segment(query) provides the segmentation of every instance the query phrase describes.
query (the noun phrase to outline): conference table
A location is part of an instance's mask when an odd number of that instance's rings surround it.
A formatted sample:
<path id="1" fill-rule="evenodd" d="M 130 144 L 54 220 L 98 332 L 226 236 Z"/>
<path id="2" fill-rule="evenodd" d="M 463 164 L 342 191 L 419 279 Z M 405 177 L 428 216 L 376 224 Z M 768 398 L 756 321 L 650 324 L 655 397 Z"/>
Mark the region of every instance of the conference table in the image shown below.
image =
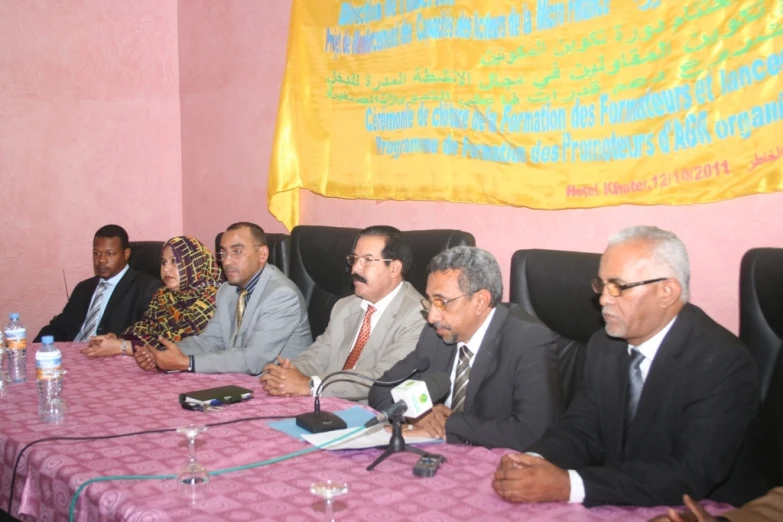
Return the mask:
<path id="1" fill-rule="evenodd" d="M 311 482 L 327 480 L 347 482 L 350 490 L 335 500 L 335 519 L 343 521 L 403 521 L 506 520 L 547 521 L 646 521 L 666 508 L 599 507 L 590 509 L 566 503 L 527 505 L 509 503 L 496 496 L 491 487 L 492 474 L 505 450 L 460 445 L 430 444 L 425 448 L 448 458 L 433 478 L 414 477 L 412 468 L 419 458 L 411 453 L 396 453 L 372 471 L 366 470 L 383 448 L 332 451 L 320 450 L 264 466 L 211 476 L 204 498 L 192 505 L 173 479 L 114 480 L 90 483 L 76 498 L 73 521 L 323 521 L 324 501 L 310 493 Z M 177 428 L 185 425 L 230 423 L 211 427 L 197 437 L 197 460 L 211 471 L 260 462 L 311 447 L 308 443 L 269 426 L 272 420 L 241 420 L 261 416 L 287 416 L 312 411 L 313 399 L 267 397 L 256 377 L 238 374 L 210 375 L 141 371 L 131 357 L 91 359 L 78 352 L 83 343 L 59 343 L 66 371 L 63 395 L 70 409 L 63 424 L 45 424 L 38 419 L 33 344 L 28 351 L 28 382 L 12 385 L 0 403 L 0 510 L 8 512 L 14 466 L 23 447 L 37 440 L 58 437 L 98 437 Z M 21 521 L 69 521 L 69 506 L 79 485 L 95 477 L 176 475 L 187 460 L 187 438 L 173 430 L 118 438 L 87 440 L 54 440 L 32 444 L 21 456 L 14 481 L 10 514 Z M 255 397 L 247 402 L 229 405 L 218 411 L 188 411 L 178 404 L 179 393 L 231 384 L 253 389 Z M 322 410 L 335 412 L 356 405 L 345 400 L 322 399 Z M 730 506 L 707 503 L 712 512 L 720 513 Z"/>

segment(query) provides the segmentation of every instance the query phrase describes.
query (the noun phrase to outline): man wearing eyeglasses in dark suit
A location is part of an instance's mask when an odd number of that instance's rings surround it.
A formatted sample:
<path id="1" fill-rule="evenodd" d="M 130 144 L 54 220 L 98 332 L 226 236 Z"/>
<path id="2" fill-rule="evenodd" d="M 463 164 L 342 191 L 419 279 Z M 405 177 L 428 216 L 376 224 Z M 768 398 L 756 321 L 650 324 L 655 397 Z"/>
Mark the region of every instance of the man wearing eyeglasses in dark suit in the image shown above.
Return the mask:
<path id="1" fill-rule="evenodd" d="M 241 222 L 230 225 L 222 237 L 218 253 L 227 281 L 217 290 L 215 314 L 201 333 L 176 343 L 162 338 L 158 339 L 166 348 L 160 351 L 143 346 L 134 353 L 140 367 L 146 370 L 186 371 L 200 373 L 245 373 L 258 376 L 266 364 L 278 357 L 294 357 L 310 345 L 312 339 L 304 299 L 298 287 L 272 264 L 268 263 L 269 251 L 263 229 L 254 223 Z"/>
<path id="2" fill-rule="evenodd" d="M 646 506 L 679 504 L 683 494 L 739 505 L 766 491 L 761 469 L 752 450 L 760 401 L 756 366 L 748 351 L 737 338 L 688 301 L 690 270 L 686 248 L 675 234 L 652 227 L 630 227 L 613 236 L 601 259 L 598 277 L 593 280 L 593 289 L 599 296 L 606 328 L 595 333 L 587 345 L 583 383 L 561 421 L 522 454 L 503 456 L 492 485 L 498 495 L 512 502 L 566 501 L 591 506 L 604 504 Z"/>
<path id="3" fill-rule="evenodd" d="M 497 262 L 489 252 L 475 247 L 454 247 L 435 256 L 428 265 L 427 296 L 422 302 L 430 323 L 422 332 L 415 350 L 381 377 L 384 381 L 402 378 L 416 368 L 420 359 L 429 358 L 431 367 L 420 375 L 444 373 L 450 376 L 451 388 L 447 397 L 431 397 L 435 404 L 431 412 L 408 423 L 405 434 L 442 438 L 451 443 L 466 443 L 488 447 L 523 448 L 538 439 L 561 412 L 555 334 L 519 307 L 502 304 L 502 276 Z M 370 391 L 369 404 L 380 411 L 393 404 L 390 388 L 375 385 Z"/>
<path id="4" fill-rule="evenodd" d="M 327 374 L 342 370 L 352 370 L 371 378 L 376 378 L 413 350 L 420 333 L 425 324 L 420 305 L 421 295 L 410 283 L 404 280 L 412 262 L 413 253 L 407 240 L 397 228 L 386 226 L 372 226 L 359 233 L 352 252 L 347 258 L 355 293 L 338 301 L 332 309 L 328 326 L 309 348 L 293 359 L 280 358 L 277 364 L 268 364 L 260 380 L 268 394 L 279 396 L 306 396 L 315 394 Z M 340 380 L 323 387 L 323 396 L 335 396 L 351 400 L 365 401 L 370 383 L 343 375 Z"/>

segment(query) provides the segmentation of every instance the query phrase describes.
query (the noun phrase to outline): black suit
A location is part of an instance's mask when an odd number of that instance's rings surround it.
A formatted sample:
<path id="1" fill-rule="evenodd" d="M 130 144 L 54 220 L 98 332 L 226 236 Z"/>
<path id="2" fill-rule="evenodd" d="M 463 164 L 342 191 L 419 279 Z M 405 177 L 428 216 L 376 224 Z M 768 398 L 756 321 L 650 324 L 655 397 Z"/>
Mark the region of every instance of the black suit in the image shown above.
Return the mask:
<path id="1" fill-rule="evenodd" d="M 623 430 L 629 359 L 626 341 L 608 337 L 604 330 L 594 333 L 588 344 L 584 379 L 573 402 L 560 422 L 525 451 L 537 453 L 561 468 L 575 470 L 583 480 L 585 488 L 585 505 L 618 504 L 645 506 L 650 505 L 680 505 L 684 494 L 739 505 L 766 492 L 761 470 L 747 443 L 757 437 L 756 420 L 759 408 L 759 392 L 756 366 L 745 346 L 732 334 L 709 318 L 701 309 L 688 304 L 681 311 L 659 347 L 644 384 L 636 415 L 624 442 Z"/>
<path id="2" fill-rule="evenodd" d="M 127 271 L 117 284 L 111 295 L 95 334 L 120 333 L 132 324 L 141 319 L 154 293 L 161 285 L 161 281 L 129 267 Z M 56 342 L 71 342 L 78 334 L 85 319 L 94 292 L 101 278 L 96 276 L 78 283 L 60 315 L 55 316 L 49 324 L 41 329 L 34 341 L 39 343 L 43 335 L 53 335 Z"/>
<path id="3" fill-rule="evenodd" d="M 537 440 L 560 413 L 561 407 L 558 383 L 555 335 L 541 323 L 518 307 L 499 304 L 496 309 L 471 368 L 463 412 L 451 414 L 446 423 L 447 442 L 466 442 L 487 447 L 522 448 Z M 414 351 L 384 374 L 381 380 L 393 380 L 403 377 L 415 368 L 419 359 L 426 357 L 431 361 L 430 368 L 421 374 L 445 373 L 450 376 L 458 349 L 456 344 L 447 346 L 430 325 L 424 328 Z M 390 388 L 375 385 L 369 392 L 369 404 L 379 411 L 392 404 Z"/>

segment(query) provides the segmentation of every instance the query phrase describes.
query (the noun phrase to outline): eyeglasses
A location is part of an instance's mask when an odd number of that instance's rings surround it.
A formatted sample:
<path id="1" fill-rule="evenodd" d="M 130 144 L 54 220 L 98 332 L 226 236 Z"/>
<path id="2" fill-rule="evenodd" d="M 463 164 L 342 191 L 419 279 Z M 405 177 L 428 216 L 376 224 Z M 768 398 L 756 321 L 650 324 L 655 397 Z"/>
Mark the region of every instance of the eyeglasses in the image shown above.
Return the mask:
<path id="1" fill-rule="evenodd" d="M 347 264 L 351 266 L 358 262 L 361 267 L 367 267 L 371 265 L 375 262 L 390 262 L 394 259 L 378 259 L 374 258 L 370 255 L 362 256 L 350 255 L 346 257 Z"/>
<path id="2" fill-rule="evenodd" d="M 240 247 L 235 247 L 229 250 L 220 249 L 217 254 L 217 261 L 222 262 L 227 260 L 232 257 L 236 259 L 243 257 L 246 247 L 242 246 L 238 246 Z M 264 245 L 254 245 L 250 248 L 258 248 Z"/>
<path id="3" fill-rule="evenodd" d="M 432 307 L 433 307 L 440 311 L 445 311 L 449 303 L 458 299 L 464 297 L 471 295 L 472 294 L 465 294 L 449 299 L 445 300 L 440 298 L 426 299 L 427 298 L 420 300 L 421 304 L 425 311 L 425 312 L 429 313 Z"/>
<path id="4" fill-rule="evenodd" d="M 634 287 L 660 282 L 670 278 L 663 277 L 633 283 L 621 284 L 613 280 L 604 282 L 599 278 L 594 278 L 591 280 L 592 290 L 600 296 L 605 288 L 611 297 L 620 297 L 623 291 L 627 290 Z"/>

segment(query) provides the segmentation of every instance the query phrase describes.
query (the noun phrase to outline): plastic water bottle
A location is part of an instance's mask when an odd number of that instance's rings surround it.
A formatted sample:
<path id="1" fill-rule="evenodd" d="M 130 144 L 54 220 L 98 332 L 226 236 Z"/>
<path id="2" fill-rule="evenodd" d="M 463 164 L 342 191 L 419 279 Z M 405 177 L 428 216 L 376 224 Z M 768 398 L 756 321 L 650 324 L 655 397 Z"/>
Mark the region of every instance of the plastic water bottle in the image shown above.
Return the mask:
<path id="1" fill-rule="evenodd" d="M 12 383 L 20 383 L 25 382 L 27 373 L 26 368 L 26 358 L 27 346 L 26 329 L 19 319 L 19 313 L 10 313 L 10 321 L 6 326 L 4 331 L 6 343 L 8 350 L 8 373 Z"/>
<path id="2" fill-rule="evenodd" d="M 55 399 L 60 399 L 62 391 L 62 356 L 60 351 L 53 344 L 54 341 L 53 336 L 43 336 L 41 346 L 36 352 L 35 356 L 36 366 L 36 372 L 39 395 L 39 417 L 46 422 L 58 422 L 57 416 L 52 414 L 51 402 Z"/>
<path id="3" fill-rule="evenodd" d="M 10 380 L 6 368 L 5 360 L 6 358 L 6 351 L 5 346 L 3 340 L 3 335 L 0 331 L 0 399 L 6 396 L 10 384 Z"/>

